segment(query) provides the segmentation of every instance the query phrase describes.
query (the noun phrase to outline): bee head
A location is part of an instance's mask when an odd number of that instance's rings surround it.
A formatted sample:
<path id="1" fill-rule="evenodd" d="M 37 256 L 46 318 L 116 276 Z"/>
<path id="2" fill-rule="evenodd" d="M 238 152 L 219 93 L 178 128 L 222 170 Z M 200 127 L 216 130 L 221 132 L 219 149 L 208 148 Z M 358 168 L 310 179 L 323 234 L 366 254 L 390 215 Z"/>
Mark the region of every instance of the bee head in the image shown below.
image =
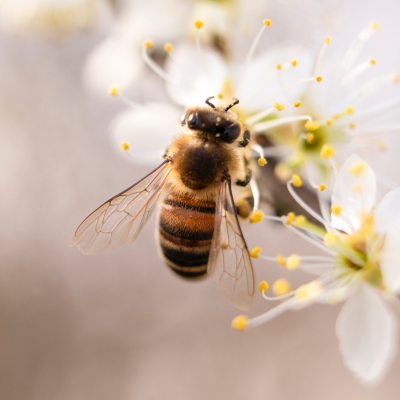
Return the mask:
<path id="1" fill-rule="evenodd" d="M 181 124 L 186 126 L 190 129 L 196 131 L 201 131 L 213 134 L 221 140 L 227 143 L 233 143 L 240 135 L 241 127 L 236 119 L 228 110 L 240 101 L 234 98 L 234 102 L 224 109 L 216 108 L 213 104 L 208 101 L 214 97 L 207 98 L 206 103 L 211 108 L 197 107 L 190 108 L 186 110 L 181 119 Z"/>

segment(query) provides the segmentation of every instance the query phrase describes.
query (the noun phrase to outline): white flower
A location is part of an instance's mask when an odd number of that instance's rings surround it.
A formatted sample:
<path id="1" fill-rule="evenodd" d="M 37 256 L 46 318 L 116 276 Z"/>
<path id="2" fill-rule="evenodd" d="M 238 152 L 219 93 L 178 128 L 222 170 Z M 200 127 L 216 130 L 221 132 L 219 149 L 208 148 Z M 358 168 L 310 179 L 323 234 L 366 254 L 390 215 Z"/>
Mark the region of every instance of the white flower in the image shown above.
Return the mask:
<path id="1" fill-rule="evenodd" d="M 301 268 L 320 276 L 316 280 L 289 293 L 279 293 L 285 301 L 279 306 L 265 314 L 246 321 L 246 326 L 251 327 L 267 321 L 288 309 L 311 304 L 316 301 L 335 303 L 339 301 L 345 301 L 337 322 L 336 329 L 340 347 L 346 366 L 361 380 L 371 383 L 377 382 L 385 373 L 396 352 L 397 323 L 386 302 L 400 294 L 400 203 L 400 188 L 390 192 L 376 205 L 376 183 L 375 174 L 367 163 L 356 155 L 352 155 L 342 166 L 338 172 L 333 190 L 331 212 L 331 218 L 325 219 L 308 207 L 294 191 L 292 180 L 288 184 L 288 188 L 293 196 L 308 212 L 325 226 L 326 230 L 306 220 L 303 216 L 297 217 L 290 215 L 281 219 L 274 217 L 269 218 L 283 221 L 289 229 L 308 240 L 327 253 L 327 257 L 293 255 L 286 260 L 287 269 Z M 269 260 L 274 258 L 260 255 L 260 257 Z M 281 263 L 283 256 L 278 256 L 277 261 Z M 263 290 L 263 296 L 267 299 L 272 299 L 265 295 Z M 335 165 L 332 159 L 332 166 L 335 170 Z"/>
<path id="2" fill-rule="evenodd" d="M 395 121 L 397 116 L 385 113 L 400 103 L 400 98 L 398 94 L 381 102 L 376 102 L 376 95 L 382 96 L 382 92 L 398 82 L 398 76 L 385 65 L 380 59 L 360 57 L 362 48 L 379 30 L 379 25 L 372 21 L 369 26 L 363 29 L 346 51 L 342 52 L 334 38 L 326 37 L 315 59 L 312 76 L 321 76 L 321 84 L 304 87 L 304 91 L 296 97 L 288 95 L 290 104 L 297 100 L 302 104 L 290 113 L 283 111 L 282 116 L 291 115 L 309 115 L 316 124 L 312 127 L 308 127 L 302 122 L 270 130 L 268 122 L 255 126 L 256 131 L 265 132 L 274 145 L 284 145 L 291 149 L 288 154 L 277 167 L 278 176 L 286 181 L 294 171 L 305 173 L 315 182 L 328 181 L 330 170 L 325 168 L 319 157 L 319 152 L 324 144 L 329 144 L 335 147 L 340 162 L 345 160 L 352 152 L 371 147 L 377 150 L 385 150 L 385 144 L 381 138 L 382 134 L 400 130 L 400 125 Z M 383 114 L 386 118 L 384 123 L 376 123 Z M 282 132 L 286 135 L 286 142 L 282 143 Z"/>
<path id="3" fill-rule="evenodd" d="M 93 29 L 108 19 L 110 12 L 108 4 L 102 0 L 65 0 L 61 1 L 53 0 L 2 0 L 0 3 L 0 25 L 6 29 L 15 32 L 25 32 L 57 36 L 80 32 L 85 29 Z"/>
<path id="4" fill-rule="evenodd" d="M 181 22 L 186 21 L 190 13 L 190 4 L 184 0 L 165 0 L 161 3 L 154 0 L 149 0 L 130 3 L 122 9 L 111 34 L 92 51 L 87 60 L 84 71 L 84 79 L 89 88 L 98 94 L 105 94 L 108 86 L 116 83 L 120 89 L 125 90 L 132 86 L 141 76 L 144 66 L 140 51 L 143 42 L 151 38 L 159 43 L 163 43 L 184 36 L 187 26 Z"/>
<path id="5" fill-rule="evenodd" d="M 309 60 L 306 54 L 302 49 L 281 47 L 276 49 L 271 49 L 259 55 L 252 57 L 262 34 L 272 23 L 266 19 L 245 60 L 239 63 L 227 62 L 221 54 L 212 48 L 200 44 L 199 31 L 202 25 L 200 20 L 196 32 L 196 46 L 184 43 L 178 44 L 174 49 L 171 44 L 166 49 L 168 56 L 164 70 L 152 60 L 148 52 L 153 43 L 148 43 L 142 50 L 145 61 L 155 72 L 165 80 L 167 92 L 173 103 L 180 107 L 180 113 L 176 112 L 174 117 L 177 123 L 174 130 L 170 129 L 171 125 L 166 124 L 164 129 L 158 129 L 155 133 L 161 139 L 152 144 L 152 152 L 162 154 L 165 150 L 165 143 L 178 133 L 179 126 L 178 121 L 184 107 L 203 104 L 208 97 L 215 96 L 214 105 L 228 105 L 235 97 L 241 101 L 235 108 L 235 112 L 251 127 L 256 126 L 258 121 L 277 118 L 281 110 L 285 108 L 283 101 L 286 91 L 295 92 L 305 82 L 312 81 L 317 84 L 315 77 L 299 80 L 295 80 L 299 76 L 303 76 L 309 65 Z M 114 137 L 129 143 L 134 143 L 141 130 L 133 129 L 125 137 L 119 130 L 119 124 L 114 124 Z M 279 78 L 286 75 L 288 69 L 293 80 L 290 88 L 282 88 Z M 297 116 L 289 120 L 309 120 L 309 116 Z M 137 155 L 132 146 L 129 150 L 133 158 Z M 149 130 L 155 119 L 149 118 Z"/>

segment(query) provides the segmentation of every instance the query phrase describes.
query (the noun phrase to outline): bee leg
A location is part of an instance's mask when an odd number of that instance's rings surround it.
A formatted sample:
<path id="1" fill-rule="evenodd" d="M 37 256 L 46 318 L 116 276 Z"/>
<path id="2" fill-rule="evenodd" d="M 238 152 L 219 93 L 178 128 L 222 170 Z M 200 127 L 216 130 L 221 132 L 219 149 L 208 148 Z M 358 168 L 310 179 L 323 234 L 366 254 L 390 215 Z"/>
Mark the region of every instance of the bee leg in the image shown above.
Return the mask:
<path id="1" fill-rule="evenodd" d="M 239 142 L 238 143 L 239 147 L 246 147 L 250 142 L 250 131 L 246 129 L 244 133 L 243 134 L 243 140 Z"/>
<path id="2" fill-rule="evenodd" d="M 236 185 L 245 187 L 246 186 L 248 185 L 252 177 L 252 171 L 248 166 L 246 169 L 246 175 L 244 180 L 238 180 L 234 183 L 236 183 Z"/>

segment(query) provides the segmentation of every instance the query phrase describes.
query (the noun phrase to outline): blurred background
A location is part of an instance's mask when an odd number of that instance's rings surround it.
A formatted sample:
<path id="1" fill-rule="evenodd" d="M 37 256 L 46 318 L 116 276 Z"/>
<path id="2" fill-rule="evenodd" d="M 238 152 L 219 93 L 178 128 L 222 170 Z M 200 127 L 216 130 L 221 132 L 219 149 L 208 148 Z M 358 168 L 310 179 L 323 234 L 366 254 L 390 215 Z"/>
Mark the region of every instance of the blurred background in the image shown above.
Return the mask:
<path id="1" fill-rule="evenodd" d="M 73 233 L 81 221 L 106 199 L 128 187 L 150 171 L 148 167 L 127 163 L 114 149 L 109 138 L 109 125 L 116 113 L 125 107 L 118 100 L 99 96 L 85 80 L 86 63 L 94 48 L 110 37 L 127 9 L 142 16 L 139 2 L 64 1 L 59 3 L 85 7 L 75 13 L 68 8 L 68 18 L 53 10 L 50 19 L 41 6 L 52 7 L 52 1 L 2 0 L 0 7 L 0 182 L 2 190 L 0 239 L 1 247 L 0 280 L 0 399 L 31 400 L 232 399 L 364 399 L 398 399 L 400 358 L 396 360 L 383 382 L 375 388 L 366 388 L 354 379 L 343 365 L 335 335 L 335 321 L 341 306 L 316 306 L 285 314 L 267 325 L 241 333 L 231 331 L 230 320 L 239 313 L 221 297 L 210 280 L 188 282 L 177 277 L 158 259 L 154 235 L 156 221 L 154 216 L 134 245 L 98 256 L 85 256 L 69 245 Z M 379 39 L 371 43 L 370 54 L 400 70 L 398 4 L 394 0 L 341 2 L 257 0 L 249 10 L 247 48 L 251 40 L 252 27 L 268 17 L 279 27 L 276 39 L 317 49 L 322 36 L 328 33 L 343 43 L 349 43 L 370 20 L 378 20 L 382 27 Z M 264 254 L 316 254 L 315 249 L 300 241 L 278 224 L 262 223 L 243 229 L 250 247 L 261 245 Z M 167 100 L 162 81 L 143 66 L 139 81 L 128 92 L 135 101 Z M 255 260 L 256 279 L 270 282 L 286 276 L 295 288 L 310 278 L 299 271 L 294 274 L 261 260 Z M 388 139 L 393 146 L 380 161 L 380 169 L 390 178 L 399 181 L 397 138 Z M 144 22 L 165 18 L 165 2 L 150 1 L 151 13 L 139 19 Z M 184 10 L 180 23 L 184 32 L 198 2 L 186 0 L 174 10 Z M 255 304 L 248 315 L 256 315 L 272 307 L 257 292 Z M 394 302 L 393 310 L 400 318 L 400 305 Z M 112 82 L 104 81 L 104 94 Z M 185 33 L 175 32 L 171 40 Z"/>

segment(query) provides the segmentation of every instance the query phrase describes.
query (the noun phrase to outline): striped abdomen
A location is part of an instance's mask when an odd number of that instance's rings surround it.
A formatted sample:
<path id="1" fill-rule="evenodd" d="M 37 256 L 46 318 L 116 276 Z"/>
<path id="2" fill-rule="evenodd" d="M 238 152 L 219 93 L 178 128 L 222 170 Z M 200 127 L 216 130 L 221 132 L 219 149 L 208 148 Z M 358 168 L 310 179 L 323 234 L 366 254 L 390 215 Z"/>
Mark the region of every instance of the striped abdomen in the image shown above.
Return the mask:
<path id="1" fill-rule="evenodd" d="M 215 212 L 215 203 L 204 201 L 191 197 L 182 197 L 171 194 L 162 201 L 159 224 L 159 239 L 165 262 L 177 273 L 186 277 L 195 277 L 206 273 L 212 236 L 213 236 Z"/>

